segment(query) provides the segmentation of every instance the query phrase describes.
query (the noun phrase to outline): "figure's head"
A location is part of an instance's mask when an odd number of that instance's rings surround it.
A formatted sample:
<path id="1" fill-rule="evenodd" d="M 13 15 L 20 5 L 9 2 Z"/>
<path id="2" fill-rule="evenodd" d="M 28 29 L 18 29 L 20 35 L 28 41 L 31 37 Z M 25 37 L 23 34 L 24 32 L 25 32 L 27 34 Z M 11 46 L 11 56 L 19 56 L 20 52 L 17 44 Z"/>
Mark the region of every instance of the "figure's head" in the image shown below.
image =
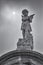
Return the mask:
<path id="1" fill-rule="evenodd" d="M 24 16 L 28 16 L 28 11 L 29 10 L 25 9 L 23 11 L 22 9 L 22 13 Z"/>

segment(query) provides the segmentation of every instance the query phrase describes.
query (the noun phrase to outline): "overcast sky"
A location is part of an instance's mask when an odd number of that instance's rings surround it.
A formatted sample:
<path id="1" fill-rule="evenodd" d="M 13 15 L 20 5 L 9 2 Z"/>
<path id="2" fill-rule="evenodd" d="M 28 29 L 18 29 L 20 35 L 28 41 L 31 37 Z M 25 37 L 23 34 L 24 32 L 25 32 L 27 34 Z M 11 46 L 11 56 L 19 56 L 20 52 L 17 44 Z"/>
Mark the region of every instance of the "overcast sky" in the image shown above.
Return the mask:
<path id="1" fill-rule="evenodd" d="M 31 25 L 32 28 L 32 32 L 34 40 L 34 50 L 39 52 L 42 53 L 43 53 L 43 0 L 0 0 L 0 55 L 1 55 L 9 51 L 14 50 L 17 48 L 17 42 L 19 38 L 23 38 L 22 37 L 21 29 L 20 31 L 22 20 L 21 22 L 21 17 L 22 13 L 21 15 L 22 10 L 26 8 L 27 10 L 28 8 L 29 14 L 30 15 L 34 13 L 35 15 L 33 19 L 33 21 Z"/>

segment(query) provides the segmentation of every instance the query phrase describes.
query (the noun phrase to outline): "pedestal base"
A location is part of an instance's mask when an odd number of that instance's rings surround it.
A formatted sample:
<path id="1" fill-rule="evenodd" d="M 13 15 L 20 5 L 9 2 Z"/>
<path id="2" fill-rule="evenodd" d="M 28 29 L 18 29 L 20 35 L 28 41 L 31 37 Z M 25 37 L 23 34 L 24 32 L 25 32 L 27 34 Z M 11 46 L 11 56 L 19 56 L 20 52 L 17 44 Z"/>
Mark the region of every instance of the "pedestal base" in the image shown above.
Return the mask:
<path id="1" fill-rule="evenodd" d="M 29 39 L 31 40 L 27 39 L 19 39 L 17 45 L 17 50 L 33 50 L 33 40 Z"/>

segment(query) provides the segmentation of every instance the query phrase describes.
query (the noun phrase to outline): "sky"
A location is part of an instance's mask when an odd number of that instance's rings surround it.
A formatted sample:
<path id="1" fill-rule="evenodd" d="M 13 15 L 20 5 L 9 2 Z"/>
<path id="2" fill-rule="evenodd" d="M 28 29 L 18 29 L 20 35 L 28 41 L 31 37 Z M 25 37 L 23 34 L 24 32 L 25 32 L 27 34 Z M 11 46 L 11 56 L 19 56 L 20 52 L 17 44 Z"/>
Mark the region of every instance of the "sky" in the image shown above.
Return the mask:
<path id="1" fill-rule="evenodd" d="M 34 45 L 33 43 L 34 47 L 34 51 L 35 51 L 39 52 L 43 54 L 43 0 L 0 0 L 0 55 L 2 55 L 10 51 L 15 50 L 16 50 L 17 46 L 17 41 L 18 43 L 19 38 L 22 38 L 21 23 L 22 23 L 21 18 L 22 20 L 21 14 L 22 16 L 22 11 L 23 9 L 27 9 L 29 11 L 29 15 L 34 14 L 35 14 L 35 15 L 31 24 L 32 29 L 32 33 L 34 41 Z"/>

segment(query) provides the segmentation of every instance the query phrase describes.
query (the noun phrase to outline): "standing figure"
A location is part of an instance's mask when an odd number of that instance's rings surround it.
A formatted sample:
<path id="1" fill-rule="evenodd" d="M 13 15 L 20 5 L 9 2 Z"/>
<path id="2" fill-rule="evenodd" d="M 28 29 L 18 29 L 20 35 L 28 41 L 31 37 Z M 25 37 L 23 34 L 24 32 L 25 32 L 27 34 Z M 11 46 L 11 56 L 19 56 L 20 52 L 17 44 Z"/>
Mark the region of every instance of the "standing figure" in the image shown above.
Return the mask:
<path id="1" fill-rule="evenodd" d="M 28 10 L 26 9 L 25 8 L 22 12 L 22 23 L 21 28 L 23 36 L 23 39 L 27 38 L 28 34 L 32 31 L 30 23 L 31 23 L 34 15 L 35 14 L 28 16 Z"/>

